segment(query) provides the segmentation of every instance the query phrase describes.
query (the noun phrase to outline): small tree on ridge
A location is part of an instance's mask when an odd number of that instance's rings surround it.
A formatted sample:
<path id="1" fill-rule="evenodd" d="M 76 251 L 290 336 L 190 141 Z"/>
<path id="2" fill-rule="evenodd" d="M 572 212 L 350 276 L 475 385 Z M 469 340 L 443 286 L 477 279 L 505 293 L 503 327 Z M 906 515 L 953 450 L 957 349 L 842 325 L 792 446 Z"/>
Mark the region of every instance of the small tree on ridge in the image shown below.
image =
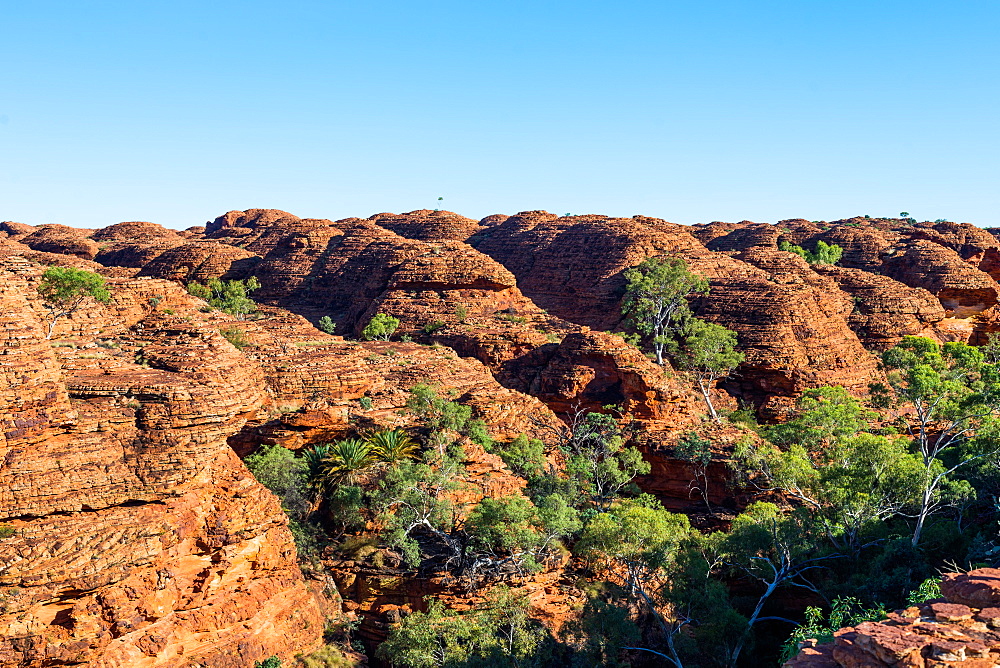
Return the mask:
<path id="1" fill-rule="evenodd" d="M 69 316 L 77 310 L 88 297 L 102 303 L 108 303 L 112 297 L 105 285 L 104 276 L 78 268 L 51 266 L 44 272 L 37 290 L 49 312 L 46 339 L 51 339 L 57 320 L 62 317 Z"/>
<path id="2" fill-rule="evenodd" d="M 703 278 L 689 271 L 685 260 L 680 257 L 650 258 L 639 265 L 624 272 L 627 283 L 622 310 L 635 329 L 651 337 L 658 364 L 664 365 L 664 352 L 673 342 L 672 334 L 684 324 L 691 312 L 687 302 L 688 295 L 708 292 L 708 282 Z"/>

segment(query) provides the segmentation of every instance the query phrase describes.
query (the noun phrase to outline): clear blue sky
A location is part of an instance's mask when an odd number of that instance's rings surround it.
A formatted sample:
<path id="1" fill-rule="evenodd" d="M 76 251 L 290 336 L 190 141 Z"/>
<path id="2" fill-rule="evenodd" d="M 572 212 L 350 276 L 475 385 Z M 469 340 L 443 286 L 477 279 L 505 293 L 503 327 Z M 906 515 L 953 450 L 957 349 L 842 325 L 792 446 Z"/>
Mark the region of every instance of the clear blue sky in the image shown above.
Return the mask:
<path id="1" fill-rule="evenodd" d="M 281 208 L 301 216 L 339 218 L 438 206 L 472 217 L 542 208 L 557 213 L 647 214 L 680 223 L 897 214 L 904 209 L 920 219 L 942 218 L 1000 227 L 1000 4 L 996 0 L 935 2 L 867 0 L 629 2 L 553 1 L 301 2 L 35 0 L 0 3 L 0 220 L 96 227 L 126 220 L 148 220 L 183 229 L 232 209 Z"/>

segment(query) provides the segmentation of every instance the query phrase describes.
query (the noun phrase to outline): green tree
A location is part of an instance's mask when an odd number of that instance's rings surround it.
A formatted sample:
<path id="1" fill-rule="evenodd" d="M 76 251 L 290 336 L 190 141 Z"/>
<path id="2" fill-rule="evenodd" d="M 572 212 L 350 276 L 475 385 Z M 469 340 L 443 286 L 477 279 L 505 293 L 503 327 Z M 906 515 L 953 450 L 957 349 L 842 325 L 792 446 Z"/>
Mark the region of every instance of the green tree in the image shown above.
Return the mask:
<path id="1" fill-rule="evenodd" d="M 469 551 L 475 555 L 463 570 L 473 578 L 484 572 L 497 572 L 508 565 L 517 571 L 537 569 L 535 554 L 543 539 L 539 512 L 529 500 L 518 496 L 508 496 L 501 498 L 483 498 L 472 510 L 466 520 L 465 526 L 470 535 Z"/>
<path id="2" fill-rule="evenodd" d="M 689 486 L 690 490 L 698 489 L 709 512 L 712 512 L 709 496 L 707 469 L 712 459 L 711 440 L 701 437 L 695 432 L 688 432 L 679 438 L 674 448 L 674 455 L 679 459 L 688 463 L 692 469 L 692 480 Z"/>
<path id="3" fill-rule="evenodd" d="M 376 313 L 369 321 L 362 331 L 362 338 L 369 341 L 374 340 L 388 340 L 396 330 L 400 323 L 399 319 L 383 313 Z"/>
<path id="4" fill-rule="evenodd" d="M 755 502 L 733 520 L 730 533 L 715 532 L 707 541 L 712 557 L 713 568 L 726 568 L 759 581 L 764 589 L 746 622 L 744 629 L 732 647 L 728 659 L 728 665 L 736 666 L 742 652 L 752 640 L 754 627 L 765 620 L 779 620 L 795 625 L 794 621 L 779 617 L 762 615 L 763 607 L 778 588 L 789 586 L 801 588 L 818 593 L 817 589 L 807 577 L 809 573 L 823 566 L 824 562 L 834 557 L 818 553 L 808 514 L 803 511 L 784 513 L 771 502 Z"/>
<path id="5" fill-rule="evenodd" d="M 483 420 L 472 418 L 472 412 L 470 407 L 440 396 L 437 387 L 423 382 L 412 388 L 406 404 L 407 409 L 421 421 L 427 432 L 426 443 L 437 451 L 442 458 L 445 454 L 447 449 L 453 442 L 453 432 L 463 435 L 486 448 L 492 447 L 492 440 Z"/>
<path id="6" fill-rule="evenodd" d="M 820 239 L 817 243 L 815 252 L 811 255 L 810 264 L 830 265 L 834 265 L 841 259 L 843 252 L 842 247 L 832 244 L 828 244 Z"/>
<path id="7" fill-rule="evenodd" d="M 380 481 L 375 496 L 375 506 L 380 512 L 380 520 L 383 526 L 383 537 L 391 546 L 400 550 L 410 565 L 416 567 L 421 562 L 421 548 L 414 535 L 421 534 L 439 545 L 445 552 L 444 565 L 446 569 L 461 565 L 463 553 L 461 541 L 453 536 L 459 513 L 449 495 L 463 486 L 460 476 L 461 468 L 455 460 L 444 456 L 434 466 L 420 462 L 403 461 L 390 468 Z"/>
<path id="8" fill-rule="evenodd" d="M 628 602 L 624 605 L 618 605 L 613 595 L 618 592 L 609 587 L 590 588 L 588 592 L 588 599 L 580 615 L 564 625 L 561 634 L 563 642 L 573 650 L 572 666 L 630 668 L 633 664 L 629 656 L 623 656 L 625 647 L 634 647 L 640 644 L 642 635 L 636 623 L 631 619 Z"/>
<path id="9" fill-rule="evenodd" d="M 623 274 L 627 282 L 622 310 L 631 326 L 649 337 L 654 347 L 658 364 L 664 365 L 664 352 L 673 344 L 673 335 L 685 322 L 690 315 L 690 308 L 687 301 L 689 295 L 708 292 L 709 286 L 705 279 L 689 271 L 685 260 L 680 257 L 649 258 L 636 267 L 627 269 Z"/>
<path id="10" fill-rule="evenodd" d="M 771 442 L 784 446 L 798 444 L 813 450 L 827 447 L 843 439 L 865 430 L 879 416 L 876 412 L 866 407 L 841 386 L 826 386 L 826 387 L 806 389 L 797 402 L 796 416 L 784 423 L 766 428 L 765 435 Z"/>
<path id="11" fill-rule="evenodd" d="M 320 330 L 328 334 L 333 334 L 336 330 L 336 325 L 330 316 L 324 315 L 319 318 L 317 326 Z"/>
<path id="12" fill-rule="evenodd" d="M 786 241 L 779 242 L 779 250 L 798 254 L 810 264 L 830 265 L 834 265 L 841 259 L 843 252 L 842 247 L 819 240 L 817 242 L 815 252 L 808 251 L 797 245 L 793 245 Z"/>
<path id="13" fill-rule="evenodd" d="M 205 300 L 212 307 L 235 316 L 241 320 L 257 310 L 257 304 L 248 295 L 262 286 L 256 277 L 252 277 L 244 281 L 240 280 L 221 280 L 217 278 L 209 279 L 207 283 L 190 282 L 186 285 L 189 294 Z"/>
<path id="14" fill-rule="evenodd" d="M 675 637 L 689 619 L 664 602 L 661 591 L 674 568 L 676 556 L 692 533 L 686 516 L 667 512 L 654 503 L 641 500 L 625 500 L 615 504 L 608 512 L 592 517 L 581 535 L 577 548 L 580 553 L 591 558 L 609 580 L 625 587 L 635 602 L 654 618 L 662 634 L 666 652 L 661 652 L 650 648 L 638 647 L 630 648 L 652 653 L 662 657 L 678 668 L 682 668 L 682 661 L 676 648 Z"/>
<path id="15" fill-rule="evenodd" d="M 427 612 L 416 612 L 406 617 L 398 627 L 390 631 L 387 640 L 378 648 L 378 656 L 395 666 L 411 668 L 541 668 L 551 663 L 552 638 L 545 627 L 528 615 L 530 604 L 524 595 L 500 586 L 489 593 L 483 603 L 472 611 L 459 612 L 446 609 L 440 601 L 429 599 Z"/>
<path id="16" fill-rule="evenodd" d="M 48 326 L 46 339 L 51 339 L 55 325 L 59 318 L 72 315 L 88 298 L 101 303 L 108 303 L 111 299 L 111 294 L 106 287 L 104 277 L 92 272 L 71 267 L 50 266 L 42 275 L 37 291 L 49 313 L 47 318 Z"/>
<path id="17" fill-rule="evenodd" d="M 840 386 L 808 389 L 799 400 L 797 414 L 785 423 L 765 428 L 764 433 L 770 441 L 758 447 L 739 447 L 735 457 L 759 475 L 758 485 L 771 490 L 777 490 L 802 502 L 814 513 L 814 519 L 824 527 L 824 534 L 837 550 L 859 554 L 863 533 L 875 530 L 879 523 L 914 506 L 919 499 L 920 459 L 910 451 L 907 438 L 895 436 L 890 437 L 866 433 L 869 423 L 878 416 Z"/>
<path id="18" fill-rule="evenodd" d="M 645 475 L 651 470 L 650 464 L 644 460 L 636 447 L 626 446 L 627 439 L 615 417 L 606 414 L 577 412 L 571 418 L 571 429 L 568 442 L 562 449 L 566 452 L 566 474 L 576 488 L 599 512 L 607 509 L 623 492 L 636 491 L 632 482 L 637 475 Z"/>
<path id="19" fill-rule="evenodd" d="M 530 438 L 524 434 L 521 434 L 510 442 L 502 445 L 498 444 L 493 447 L 493 452 L 498 455 L 512 472 L 519 476 L 529 480 L 541 474 L 545 466 L 544 444 L 541 440 Z"/>
<path id="20" fill-rule="evenodd" d="M 975 439 L 977 431 L 990 432 L 995 429 L 1000 402 L 1000 371 L 996 365 L 986 363 L 982 351 L 959 341 L 940 344 L 927 338 L 908 336 L 883 354 L 882 361 L 887 373 L 888 384 L 872 385 L 873 398 L 882 406 L 893 409 L 898 419 L 904 422 L 922 460 L 920 505 L 911 542 L 914 547 L 918 545 L 927 518 L 958 499 L 967 498 L 974 493 L 968 483 L 952 477 L 958 470 L 997 452 L 999 448 L 994 439 Z"/>
<path id="21" fill-rule="evenodd" d="M 719 417 L 714 407 L 711 397 L 711 391 L 715 382 L 727 376 L 745 359 L 744 355 L 736 350 L 737 336 L 735 332 L 721 325 L 692 317 L 685 328 L 682 348 L 679 355 L 681 366 L 694 375 L 713 420 L 719 423 Z"/>
<path id="22" fill-rule="evenodd" d="M 300 557 L 307 558 L 314 556 L 320 539 L 320 532 L 308 521 L 314 507 L 315 492 L 310 488 L 308 474 L 308 464 L 303 458 L 298 458 L 289 450 L 277 444 L 263 446 L 260 450 L 245 458 L 244 463 L 258 481 L 266 487 L 280 499 L 282 507 L 289 518 L 289 526 L 292 531 Z"/>

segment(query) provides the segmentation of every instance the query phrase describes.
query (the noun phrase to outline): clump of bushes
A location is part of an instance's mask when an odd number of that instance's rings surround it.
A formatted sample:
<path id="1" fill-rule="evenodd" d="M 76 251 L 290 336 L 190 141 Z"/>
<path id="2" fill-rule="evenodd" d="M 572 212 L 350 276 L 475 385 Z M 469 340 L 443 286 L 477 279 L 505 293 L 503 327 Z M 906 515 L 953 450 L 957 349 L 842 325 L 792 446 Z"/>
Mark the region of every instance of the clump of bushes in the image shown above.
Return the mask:
<path id="1" fill-rule="evenodd" d="M 779 250 L 794 253 L 806 260 L 809 264 L 828 265 L 834 265 L 841 259 L 843 252 L 842 247 L 834 244 L 828 244 L 821 240 L 816 243 L 816 250 L 812 252 L 806 250 L 800 246 L 791 244 L 786 241 L 782 241 L 779 245 Z"/>

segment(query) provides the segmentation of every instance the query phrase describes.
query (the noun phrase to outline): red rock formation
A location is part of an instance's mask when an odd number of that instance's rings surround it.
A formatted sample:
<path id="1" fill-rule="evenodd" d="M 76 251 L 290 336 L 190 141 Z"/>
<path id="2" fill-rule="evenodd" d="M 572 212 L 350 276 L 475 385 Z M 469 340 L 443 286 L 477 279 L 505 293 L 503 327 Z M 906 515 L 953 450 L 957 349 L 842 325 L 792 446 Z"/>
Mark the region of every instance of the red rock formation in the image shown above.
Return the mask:
<path id="1" fill-rule="evenodd" d="M 153 223 L 136 221 L 119 223 L 97 231 L 90 237 L 99 244 L 99 250 L 94 260 L 104 265 L 141 268 L 161 254 L 184 243 L 184 237 L 174 231 Z"/>
<path id="2" fill-rule="evenodd" d="M 162 252 L 144 266 L 138 275 L 166 279 L 185 283 L 189 281 L 204 282 L 211 278 L 243 279 L 248 277 L 261 259 L 253 253 L 231 245 L 212 240 L 199 240 L 185 243 Z"/>
<path id="3" fill-rule="evenodd" d="M 474 247 L 498 261 L 513 273 L 522 292 L 539 306 L 566 320 L 601 330 L 611 329 L 621 321 L 619 306 L 625 283 L 621 270 L 638 264 L 647 257 L 669 253 L 678 253 L 691 261 L 699 257 L 708 266 L 729 258 L 716 258 L 681 226 L 646 218 L 623 219 L 600 216 L 580 216 L 561 218 L 546 212 L 522 212 L 473 236 L 469 241 Z"/>
<path id="4" fill-rule="evenodd" d="M 91 232 L 90 230 L 82 230 L 61 225 L 41 225 L 29 234 L 19 239 L 20 242 L 36 251 L 73 255 L 85 259 L 91 260 L 97 255 L 99 248 L 97 243 L 88 238 Z"/>
<path id="5" fill-rule="evenodd" d="M 70 664 L 172 667 L 195 665 L 240 668 L 274 654 L 286 657 L 319 644 L 324 610 L 298 571 L 293 542 L 276 498 L 257 484 L 224 442 L 263 401 L 261 372 L 210 327 L 153 311 L 143 296 L 178 288 L 160 281 L 127 281 L 113 285 L 115 301 L 75 314 L 52 342 L 43 338 L 34 286 L 43 268 L 7 260 L 0 281 L 5 354 L 1 362 L 3 428 L 0 449 L 0 521 L 15 533 L 0 541 L 0 665 L 26 667 Z"/>
<path id="6" fill-rule="evenodd" d="M 803 281 L 792 279 L 787 282 L 716 279 L 710 298 L 703 300 L 698 310 L 700 316 L 724 325 L 738 332 L 740 348 L 747 357 L 725 386 L 738 396 L 757 401 L 764 400 L 763 408 L 779 408 L 806 388 L 840 384 L 853 392 L 864 393 L 877 373 L 877 363 L 846 324 L 845 304 L 849 303 L 841 292 L 825 293 Z"/>
<path id="7" fill-rule="evenodd" d="M 745 250 L 752 247 L 763 246 L 773 248 L 777 246 L 781 231 L 776 226 L 767 224 L 752 224 L 738 227 L 724 235 L 715 236 L 704 244 L 712 251 L 728 251 Z"/>
<path id="8" fill-rule="evenodd" d="M 784 664 L 784 668 L 873 668 L 896 667 L 959 668 L 990 668 L 1000 662 L 1000 569 L 984 568 L 961 574 L 945 575 L 940 588 L 944 597 L 891 613 L 885 621 L 868 622 L 836 631 L 833 644 L 805 647 L 799 655 Z"/>
<path id="9" fill-rule="evenodd" d="M 0 234 L 12 240 L 17 240 L 34 232 L 36 228 L 30 225 L 11 221 L 0 222 Z"/>
<path id="10" fill-rule="evenodd" d="M 369 220 L 406 238 L 428 241 L 443 241 L 447 240 L 464 241 L 480 230 L 480 223 L 449 211 L 435 211 L 423 209 L 402 214 L 381 213 L 370 217 Z"/>
<path id="11" fill-rule="evenodd" d="M 252 230 L 259 227 L 266 227 L 278 221 L 294 221 L 301 220 L 296 216 L 284 211 L 272 209 L 252 209 L 244 211 L 230 211 L 206 224 L 204 232 L 208 235 L 226 236 L 227 232 L 235 229 Z"/>
<path id="12" fill-rule="evenodd" d="M 923 288 L 912 288 L 887 277 L 859 270 L 827 265 L 813 266 L 814 271 L 835 281 L 838 287 L 853 298 L 853 308 L 847 319 L 848 323 L 867 348 L 878 351 L 886 350 L 900 341 L 903 336 L 923 336 L 940 340 L 941 334 L 935 326 L 945 318 L 946 313 L 939 300 Z"/>
<path id="13" fill-rule="evenodd" d="M 621 271 L 654 255 L 675 254 L 685 258 L 692 270 L 710 279 L 711 292 L 697 303 L 698 314 L 736 331 L 747 360 L 735 375 L 739 380 L 729 385 L 738 395 L 763 403 L 769 395 L 792 397 L 806 387 L 837 383 L 862 392 L 874 378 L 876 364 L 844 321 L 852 306 L 850 298 L 788 254 L 753 245 L 753 258 L 763 269 L 725 254 L 710 251 L 692 237 L 687 228 L 650 218 L 612 219 L 596 216 L 559 219 L 543 212 L 528 212 L 511 218 L 474 236 L 469 242 L 504 264 L 517 278 L 520 289 L 536 303 L 573 322 L 607 330 L 621 322 L 620 302 L 625 282 Z M 750 225 L 772 243 L 775 234 L 766 226 Z M 727 236 L 747 225 L 728 228 Z"/>
<path id="14" fill-rule="evenodd" d="M 659 366 L 618 336 L 586 329 L 566 336 L 560 344 L 551 346 L 537 355 L 524 358 L 509 366 L 501 376 L 507 384 L 539 398 L 559 414 L 568 415 L 578 409 L 596 411 L 609 404 L 621 406 L 623 411 L 643 421 L 649 429 L 663 428 L 666 424 L 678 429 L 698 418 L 701 408 L 691 393 L 690 384 L 681 380 L 673 369 Z"/>
<path id="15" fill-rule="evenodd" d="M 926 240 L 918 240 L 903 244 L 891 255 L 886 258 L 881 269 L 883 273 L 909 286 L 925 288 L 940 299 L 944 308 L 960 317 L 980 313 L 996 304 L 1000 286 L 993 278 L 964 261 L 958 253 L 944 246 Z"/>

